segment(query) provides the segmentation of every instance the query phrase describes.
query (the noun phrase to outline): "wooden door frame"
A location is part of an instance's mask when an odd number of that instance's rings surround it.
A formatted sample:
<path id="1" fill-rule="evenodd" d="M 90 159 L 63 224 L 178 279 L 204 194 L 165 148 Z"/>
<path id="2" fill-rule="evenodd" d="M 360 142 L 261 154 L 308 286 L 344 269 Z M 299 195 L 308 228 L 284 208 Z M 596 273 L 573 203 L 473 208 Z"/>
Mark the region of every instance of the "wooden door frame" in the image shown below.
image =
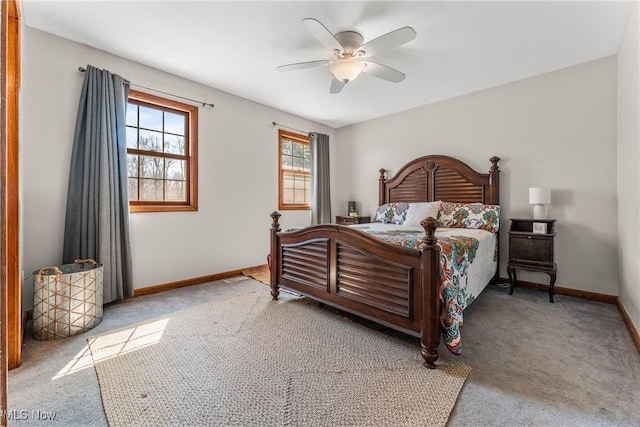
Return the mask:
<path id="1" fill-rule="evenodd" d="M 0 323 L 0 407 L 2 411 L 0 418 L 0 425 L 7 425 L 7 370 L 20 365 L 22 340 L 21 303 L 19 209 L 19 104 L 20 72 L 20 36 L 21 18 L 18 0 L 2 0 L 1 46 L 0 53 L 1 57 L 0 88 L 1 97 L 0 108 L 1 119 L 0 132 Z"/>

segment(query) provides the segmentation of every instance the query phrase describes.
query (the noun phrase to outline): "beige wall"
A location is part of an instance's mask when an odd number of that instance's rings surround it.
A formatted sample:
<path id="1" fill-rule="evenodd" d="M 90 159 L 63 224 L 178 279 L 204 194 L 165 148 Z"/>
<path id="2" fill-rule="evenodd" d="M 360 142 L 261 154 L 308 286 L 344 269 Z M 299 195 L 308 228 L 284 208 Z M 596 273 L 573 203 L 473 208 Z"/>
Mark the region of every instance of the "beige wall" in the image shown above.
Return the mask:
<path id="1" fill-rule="evenodd" d="M 345 214 L 347 200 L 358 200 L 361 213 L 372 214 L 377 204 L 377 171 L 381 166 L 393 173 L 408 160 L 424 154 L 446 154 L 464 159 L 476 169 L 488 171 L 491 155 L 502 157 L 501 197 L 504 210 L 502 230 L 507 231 L 509 218 L 531 216 L 526 193 L 529 186 L 552 187 L 551 217 L 558 219 L 557 258 L 559 286 L 618 295 L 618 251 L 616 207 L 620 193 L 621 211 L 635 212 L 634 224 L 638 217 L 638 157 L 637 97 L 627 103 L 616 91 L 616 80 L 627 68 L 620 61 L 630 62 L 628 74 L 637 76 L 637 58 L 630 60 L 623 43 L 620 58 L 611 57 L 335 130 L 283 112 L 30 28 L 24 32 L 22 114 L 24 268 L 28 273 L 39 267 L 60 262 L 69 162 L 78 97 L 83 78 L 76 69 L 88 63 L 111 70 L 136 83 L 215 103 L 217 108 L 200 110 L 200 211 L 195 213 L 132 214 L 132 239 L 135 288 L 139 288 L 263 263 L 268 249 L 268 213 L 277 208 L 277 131 L 269 124 L 274 120 L 302 129 L 322 131 L 331 135 L 333 214 Z M 620 294 L 638 324 L 638 226 L 624 245 L 635 245 L 635 256 L 622 254 L 619 268 L 633 286 L 621 285 Z M 307 212 L 285 212 L 283 226 L 304 225 L 309 221 Z M 636 171 L 635 197 L 624 199 L 620 181 Z M 637 122 L 627 144 L 623 141 L 624 111 Z M 505 277 L 507 245 L 506 233 L 502 233 L 502 273 Z M 522 278 L 547 284 L 547 275 L 529 274 Z M 631 162 L 619 175 L 616 168 L 620 157 Z M 616 107 L 622 108 L 620 120 L 616 121 Z M 243 226 L 230 228 L 230 218 Z M 616 132 L 621 134 L 616 153 Z M 621 85 L 634 83 L 629 76 Z"/>
<path id="2" fill-rule="evenodd" d="M 74 127 L 83 75 L 77 71 L 79 66 L 93 65 L 121 75 L 134 83 L 195 99 L 215 103 L 215 109 L 199 108 L 199 211 L 184 213 L 139 213 L 130 215 L 135 289 L 267 263 L 269 213 L 277 209 L 277 129 L 270 124 L 275 121 L 300 129 L 328 133 L 332 142 L 331 152 L 336 153 L 333 129 L 130 61 L 27 27 L 24 32 L 22 109 L 23 191 L 24 267 L 28 273 L 40 267 L 57 264 L 61 261 L 67 186 Z M 288 211 L 283 213 L 283 226 L 309 225 L 309 211 Z M 31 306 L 32 288 L 26 288 L 25 305 Z"/>
<path id="3" fill-rule="evenodd" d="M 345 211 L 347 199 L 362 202 L 364 213 L 373 213 L 377 204 L 377 170 L 383 167 L 394 173 L 409 160 L 425 154 L 442 154 L 462 158 L 475 169 L 488 172 L 490 165 L 488 159 L 494 155 L 501 157 L 501 204 L 503 208 L 501 246 L 501 275 L 506 278 L 507 247 L 507 232 L 510 217 L 532 217 L 532 208 L 528 203 L 528 187 L 547 186 L 552 189 L 552 204 L 549 209 L 549 216 L 557 219 L 556 259 L 558 266 L 557 286 L 616 295 L 618 291 L 617 277 L 616 196 L 616 57 L 607 58 L 474 93 L 343 128 L 338 129 L 338 174 L 342 184 L 338 190 L 337 206 Z M 521 275 L 524 280 L 548 283 L 548 276 L 535 273 Z"/>
<path id="4" fill-rule="evenodd" d="M 636 2 L 618 53 L 618 159 L 617 171 L 618 199 L 617 207 L 619 247 L 620 258 L 619 265 L 619 295 L 622 303 L 629 314 L 637 329 L 640 329 L 640 167 L 640 77 L 639 8 Z"/>

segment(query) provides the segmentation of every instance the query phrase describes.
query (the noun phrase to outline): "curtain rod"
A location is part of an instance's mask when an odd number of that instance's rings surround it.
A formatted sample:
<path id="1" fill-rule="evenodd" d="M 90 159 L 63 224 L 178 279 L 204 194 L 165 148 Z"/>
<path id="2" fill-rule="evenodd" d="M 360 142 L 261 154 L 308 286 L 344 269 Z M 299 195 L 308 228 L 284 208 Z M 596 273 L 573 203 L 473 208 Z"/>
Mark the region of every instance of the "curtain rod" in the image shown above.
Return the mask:
<path id="1" fill-rule="evenodd" d="M 279 127 L 288 129 L 303 133 L 308 134 L 312 133 L 310 132 L 301 130 L 288 126 L 273 121 L 272 124 L 274 127 L 277 126 Z"/>
<path id="2" fill-rule="evenodd" d="M 159 90 L 147 87 L 129 82 L 130 85 L 135 87 L 144 89 L 174 97 L 200 104 L 204 107 L 209 106 L 214 109 L 214 104 L 196 100 L 178 95 L 173 94 Z M 83 67 L 78 67 L 78 71 L 83 73 L 87 70 Z"/>

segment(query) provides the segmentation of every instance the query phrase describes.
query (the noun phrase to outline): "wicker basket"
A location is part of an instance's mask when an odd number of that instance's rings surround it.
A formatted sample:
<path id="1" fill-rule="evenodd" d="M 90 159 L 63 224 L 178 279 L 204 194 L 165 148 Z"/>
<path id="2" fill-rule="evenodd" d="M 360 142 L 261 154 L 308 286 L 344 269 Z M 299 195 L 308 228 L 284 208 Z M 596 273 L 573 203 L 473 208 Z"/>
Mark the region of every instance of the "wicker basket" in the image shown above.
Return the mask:
<path id="1" fill-rule="evenodd" d="M 42 340 L 49 340 L 67 337 L 89 330 L 98 325 L 102 321 L 103 307 L 103 265 L 99 264 L 92 260 L 76 260 L 74 264 L 69 264 L 53 267 L 43 268 L 35 272 L 35 284 L 33 318 L 33 334 L 35 339 Z"/>

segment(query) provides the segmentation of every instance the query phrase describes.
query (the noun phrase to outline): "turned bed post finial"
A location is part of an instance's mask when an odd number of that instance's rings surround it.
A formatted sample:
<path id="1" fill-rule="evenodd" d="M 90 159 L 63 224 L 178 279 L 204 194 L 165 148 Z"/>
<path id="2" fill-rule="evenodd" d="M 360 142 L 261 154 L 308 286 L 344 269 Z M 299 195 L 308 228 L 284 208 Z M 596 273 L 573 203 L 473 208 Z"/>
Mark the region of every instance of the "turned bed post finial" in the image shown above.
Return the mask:
<path id="1" fill-rule="evenodd" d="M 281 216 L 281 214 L 279 212 L 275 211 L 270 214 L 270 215 L 273 221 L 271 225 L 272 229 L 277 229 L 277 231 L 280 231 L 279 223 L 279 219 Z"/>
<path id="2" fill-rule="evenodd" d="M 384 168 L 380 168 L 382 169 L 379 169 L 379 205 L 384 205 L 387 201 L 385 195 L 385 175 L 386 171 Z"/>
<path id="3" fill-rule="evenodd" d="M 270 282 L 272 299 L 277 300 L 279 293 L 277 281 L 277 272 L 279 263 L 278 254 L 278 246 L 277 241 L 278 237 L 277 233 L 281 231 L 279 223 L 280 213 L 275 211 L 270 214 L 272 221 L 270 232 L 271 236 L 270 249 L 270 254 L 268 258 L 268 266 L 270 270 Z"/>
<path id="4" fill-rule="evenodd" d="M 421 303 L 422 307 L 421 320 L 421 355 L 424 360 L 424 364 L 427 368 L 435 369 L 438 356 L 440 316 L 440 301 L 438 294 L 440 291 L 440 251 L 435 234 L 436 229 L 439 225 L 438 221 L 431 216 L 421 221 L 421 226 L 424 228 L 426 235 L 422 249 L 422 299 Z"/>
<path id="5" fill-rule="evenodd" d="M 490 171 L 491 172 L 499 172 L 498 162 L 502 159 L 498 158 L 500 157 L 494 156 L 489 159 L 492 164 Z"/>
<path id="6" fill-rule="evenodd" d="M 435 231 L 440 223 L 432 217 L 429 217 L 421 221 L 421 225 L 425 230 L 426 236 L 425 243 L 430 246 L 434 246 L 437 240 L 435 236 Z"/>

